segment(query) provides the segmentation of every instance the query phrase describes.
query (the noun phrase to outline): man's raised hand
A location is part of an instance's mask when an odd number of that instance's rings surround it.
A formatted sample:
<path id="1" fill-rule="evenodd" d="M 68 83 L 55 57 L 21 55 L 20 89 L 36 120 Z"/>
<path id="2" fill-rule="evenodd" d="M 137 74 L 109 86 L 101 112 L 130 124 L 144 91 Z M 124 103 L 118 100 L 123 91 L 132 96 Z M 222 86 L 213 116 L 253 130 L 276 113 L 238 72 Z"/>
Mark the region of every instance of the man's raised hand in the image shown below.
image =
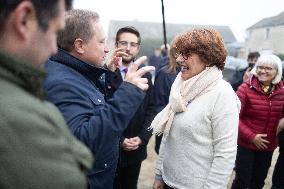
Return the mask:
<path id="1" fill-rule="evenodd" d="M 146 61 L 147 59 L 147 57 L 145 56 L 143 56 L 139 58 L 133 63 L 129 66 L 128 71 L 125 77 L 125 81 L 126 81 L 135 85 L 139 88 L 143 90 L 147 90 L 149 86 L 148 83 L 148 79 L 146 78 L 142 78 L 143 75 L 148 72 L 156 70 L 155 69 L 155 67 L 151 66 L 145 66 L 138 69 L 140 65 Z"/>

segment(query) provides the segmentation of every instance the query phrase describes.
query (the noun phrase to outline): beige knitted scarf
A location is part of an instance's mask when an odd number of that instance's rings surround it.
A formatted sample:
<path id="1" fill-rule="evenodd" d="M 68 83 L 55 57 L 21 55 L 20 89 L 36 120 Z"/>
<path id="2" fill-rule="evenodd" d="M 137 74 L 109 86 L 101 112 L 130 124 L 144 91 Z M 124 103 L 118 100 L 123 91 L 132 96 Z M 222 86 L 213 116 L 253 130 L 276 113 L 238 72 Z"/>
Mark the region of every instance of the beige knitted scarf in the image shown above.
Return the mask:
<path id="1" fill-rule="evenodd" d="M 154 119 L 150 127 L 153 131 L 154 134 L 159 135 L 163 133 L 166 135 L 168 134 L 172 124 L 174 117 L 175 113 L 181 112 L 185 111 L 188 104 L 196 98 L 208 92 L 210 85 L 211 90 L 212 88 L 211 86 L 215 86 L 222 77 L 222 72 L 217 67 L 213 66 L 214 67 L 208 67 L 197 75 L 187 80 L 182 80 L 180 72 L 172 85 L 169 99 L 169 103 Z"/>

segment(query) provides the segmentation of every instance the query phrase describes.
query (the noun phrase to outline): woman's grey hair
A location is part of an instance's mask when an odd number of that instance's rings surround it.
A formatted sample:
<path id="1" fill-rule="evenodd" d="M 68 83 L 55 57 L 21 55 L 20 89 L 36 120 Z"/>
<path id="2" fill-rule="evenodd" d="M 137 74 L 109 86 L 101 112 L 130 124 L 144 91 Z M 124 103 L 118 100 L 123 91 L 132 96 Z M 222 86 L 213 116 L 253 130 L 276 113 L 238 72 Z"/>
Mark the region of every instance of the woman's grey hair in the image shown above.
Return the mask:
<path id="1" fill-rule="evenodd" d="M 257 66 L 262 66 L 260 65 L 266 64 L 270 65 L 276 69 L 277 70 L 277 74 L 273 80 L 272 81 L 273 84 L 276 84 L 280 82 L 282 77 L 282 63 L 279 57 L 275 55 L 271 54 L 263 54 L 265 55 L 261 55 L 257 61 L 255 66 L 254 67 L 251 72 L 252 74 L 256 75 L 256 70 Z"/>
<path id="2" fill-rule="evenodd" d="M 60 31 L 58 35 L 57 43 L 59 47 L 69 52 L 75 47 L 73 45 L 75 40 L 79 38 L 83 40 L 84 42 L 88 42 L 93 36 L 95 32 L 92 25 L 93 23 L 98 21 L 99 19 L 99 14 L 95 12 L 87 10 L 75 9 L 66 12 L 65 17 L 65 22 L 66 26 L 65 26 L 64 30 Z"/>

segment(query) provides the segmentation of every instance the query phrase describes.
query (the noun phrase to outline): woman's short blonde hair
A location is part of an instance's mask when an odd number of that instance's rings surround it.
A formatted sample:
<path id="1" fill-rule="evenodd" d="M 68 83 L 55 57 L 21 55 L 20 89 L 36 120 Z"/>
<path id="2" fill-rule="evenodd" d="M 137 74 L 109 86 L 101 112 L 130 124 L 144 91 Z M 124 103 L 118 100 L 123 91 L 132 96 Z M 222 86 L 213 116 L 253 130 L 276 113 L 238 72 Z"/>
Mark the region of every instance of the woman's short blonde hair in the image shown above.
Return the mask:
<path id="1" fill-rule="evenodd" d="M 203 61 L 210 66 L 215 66 L 222 70 L 224 69 L 225 62 L 227 54 L 227 50 L 226 49 L 222 38 L 219 32 L 218 32 L 214 29 L 194 29 L 192 30 L 182 34 L 178 35 L 175 40 L 175 45 L 177 53 L 182 55 L 185 57 L 187 57 L 194 53 L 198 55 L 201 59 Z"/>

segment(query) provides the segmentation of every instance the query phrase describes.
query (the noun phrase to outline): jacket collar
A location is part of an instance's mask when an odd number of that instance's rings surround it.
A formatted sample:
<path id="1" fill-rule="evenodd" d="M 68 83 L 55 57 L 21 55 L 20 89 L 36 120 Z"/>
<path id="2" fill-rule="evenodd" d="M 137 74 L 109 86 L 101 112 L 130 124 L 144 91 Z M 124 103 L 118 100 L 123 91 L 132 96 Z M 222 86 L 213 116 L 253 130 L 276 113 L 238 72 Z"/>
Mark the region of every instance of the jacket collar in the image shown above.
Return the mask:
<path id="1" fill-rule="evenodd" d="M 247 83 L 250 87 L 251 88 L 253 88 L 260 92 L 264 94 L 264 93 L 261 88 L 261 85 L 256 76 L 252 75 L 248 81 L 246 81 Z M 281 81 L 275 85 L 275 89 L 273 93 L 275 94 L 275 92 L 276 92 L 283 88 L 283 82 Z"/>
<path id="2" fill-rule="evenodd" d="M 73 56 L 69 53 L 66 51 L 62 49 L 59 49 L 57 54 L 51 57 L 50 59 L 53 61 L 55 61 L 65 65 L 77 71 L 92 81 L 96 81 L 101 77 L 103 73 L 107 72 L 107 70 L 102 67 L 100 68 L 87 63 Z"/>
<path id="3" fill-rule="evenodd" d="M 19 86 L 28 92 L 37 97 L 41 98 L 43 97 L 42 88 L 42 83 L 45 77 L 45 73 L 42 68 L 38 68 L 34 66 L 33 65 L 20 60 L 7 53 L 3 52 L 0 52 L 0 76 L 1 78 L 9 81 Z"/>

